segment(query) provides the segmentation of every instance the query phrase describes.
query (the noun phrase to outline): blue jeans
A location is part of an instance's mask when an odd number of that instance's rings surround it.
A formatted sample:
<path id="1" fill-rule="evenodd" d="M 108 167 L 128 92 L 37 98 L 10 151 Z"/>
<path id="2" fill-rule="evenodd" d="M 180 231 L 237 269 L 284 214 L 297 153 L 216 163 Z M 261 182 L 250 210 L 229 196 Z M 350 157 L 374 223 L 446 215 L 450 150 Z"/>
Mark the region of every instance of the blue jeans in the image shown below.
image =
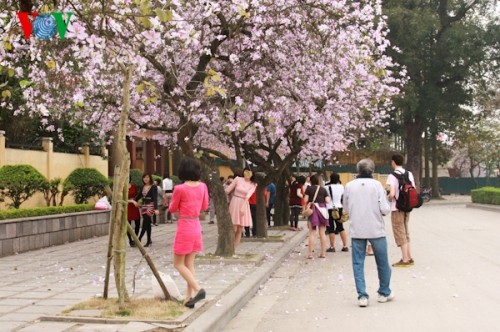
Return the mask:
<path id="1" fill-rule="evenodd" d="M 387 241 L 385 237 L 370 239 L 358 239 L 352 238 L 352 258 L 353 270 L 357 293 L 358 293 L 358 299 L 362 297 L 370 298 L 366 292 L 366 288 L 364 272 L 364 265 L 367 243 L 369 241 L 372 247 L 376 262 L 379 281 L 379 285 L 378 294 L 385 296 L 389 296 L 391 292 L 390 287 L 389 289 L 391 274 L 391 268 L 389 264 L 387 248 Z"/>

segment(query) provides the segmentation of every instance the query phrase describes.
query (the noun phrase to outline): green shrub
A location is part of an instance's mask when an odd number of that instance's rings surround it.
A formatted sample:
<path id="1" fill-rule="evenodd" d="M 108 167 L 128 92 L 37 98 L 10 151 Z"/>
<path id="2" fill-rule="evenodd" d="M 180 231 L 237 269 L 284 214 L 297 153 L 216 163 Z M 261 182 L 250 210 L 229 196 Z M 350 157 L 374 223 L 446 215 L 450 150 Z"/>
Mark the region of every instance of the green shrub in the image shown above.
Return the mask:
<path id="1" fill-rule="evenodd" d="M 12 200 L 12 203 L 8 205 L 17 209 L 20 205 L 38 191 L 41 191 L 48 187 L 48 181 L 40 172 L 30 165 L 22 165 L 6 165 L 0 168 L 0 194 L 2 198 L 6 197 Z"/>
<path id="2" fill-rule="evenodd" d="M 25 209 L 14 209 L 4 210 L 0 211 L 0 220 L 21 218 L 41 216 L 68 213 L 81 212 L 90 211 L 94 210 L 94 204 L 85 204 L 81 205 L 61 206 L 55 206 L 41 207 Z"/>
<path id="3" fill-rule="evenodd" d="M 163 181 L 162 177 L 154 174 L 153 173 L 152 178 L 153 182 L 155 180 L 159 180 L 160 186 L 162 183 L 162 179 Z"/>
<path id="4" fill-rule="evenodd" d="M 97 195 L 101 195 L 104 193 L 105 187 L 108 183 L 108 179 L 96 169 L 92 168 L 77 168 L 68 175 L 63 184 L 63 191 L 72 192 L 76 203 L 79 204 L 87 203 L 88 199 Z"/>
<path id="5" fill-rule="evenodd" d="M 42 189 L 45 201 L 47 206 L 57 206 L 57 198 L 62 194 L 59 189 L 60 183 L 61 185 L 62 179 L 60 178 L 54 178 L 54 179 L 47 182 L 47 186 Z"/>
<path id="6" fill-rule="evenodd" d="M 143 172 L 139 169 L 130 169 L 129 173 L 130 175 L 131 183 L 135 184 L 138 187 L 142 187 L 143 185 L 142 178 Z"/>
<path id="7" fill-rule="evenodd" d="M 489 204 L 500 205 L 500 188 L 490 187 L 482 187 L 484 188 L 475 189 L 471 190 L 471 194 L 472 202 L 474 203 L 485 204 Z"/>
<path id="8" fill-rule="evenodd" d="M 174 175 L 172 175 L 171 178 L 173 182 L 173 184 L 174 186 L 178 184 L 181 184 L 182 182 L 179 178 L 178 176 Z"/>

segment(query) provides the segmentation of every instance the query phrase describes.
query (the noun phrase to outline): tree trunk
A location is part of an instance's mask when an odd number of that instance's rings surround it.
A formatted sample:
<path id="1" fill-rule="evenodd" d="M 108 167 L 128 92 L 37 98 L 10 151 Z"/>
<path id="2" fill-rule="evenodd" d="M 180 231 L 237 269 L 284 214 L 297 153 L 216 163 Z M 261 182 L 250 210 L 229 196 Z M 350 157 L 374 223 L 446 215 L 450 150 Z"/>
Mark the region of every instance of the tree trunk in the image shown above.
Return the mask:
<path id="1" fill-rule="evenodd" d="M 438 177 L 438 155 L 437 142 L 435 138 L 436 137 L 433 133 L 431 141 L 432 167 L 432 189 L 433 197 L 435 198 L 439 198 L 440 196 L 439 184 Z"/>
<path id="2" fill-rule="evenodd" d="M 475 175 L 474 177 L 474 172 L 475 162 L 473 157 L 469 157 L 470 161 L 470 169 L 469 174 L 470 172 L 471 180 L 473 181 L 475 189 L 476 188 L 478 188 L 478 180 L 477 182 Z"/>
<path id="3" fill-rule="evenodd" d="M 203 179 L 207 184 L 211 198 L 214 202 L 215 211 L 218 231 L 218 240 L 215 255 L 225 257 L 231 257 L 234 253 L 234 231 L 231 217 L 229 213 L 227 196 L 225 193 L 223 185 L 219 179 L 218 172 L 213 168 L 211 160 L 202 157 Z"/>
<path id="4" fill-rule="evenodd" d="M 407 151 L 407 159 L 406 168 L 412 172 L 415 178 L 416 188 L 419 188 L 421 180 L 419 176 L 420 172 L 421 162 L 422 140 L 421 136 L 423 132 L 421 122 L 422 121 L 410 119 L 405 122 L 405 133 L 406 131 L 405 143 Z"/>
<path id="5" fill-rule="evenodd" d="M 430 154 L 429 139 L 427 131 L 424 140 L 424 155 L 425 173 L 424 182 L 423 180 L 424 186 L 428 187 L 431 185 L 430 170 L 430 158 L 431 158 Z"/>
<path id="6" fill-rule="evenodd" d="M 278 176 L 276 183 L 276 193 L 275 212 L 273 218 L 274 222 L 274 226 L 284 226 L 288 225 L 290 216 L 289 203 L 289 199 L 290 195 L 289 192 L 289 188 L 286 184 L 287 180 L 287 174 L 288 173 L 284 172 Z"/>
<path id="7" fill-rule="evenodd" d="M 106 299 L 108 298 L 109 288 L 109 279 L 111 268 L 111 264 L 113 257 L 113 241 L 115 230 L 115 222 L 114 222 L 116 214 L 117 209 L 113 208 L 111 209 L 110 218 L 108 236 L 108 245 L 106 259 L 106 263 L 104 283 L 103 298 Z M 116 188 L 118 183 L 114 178 L 113 185 L 113 192 L 117 192 Z M 119 165 L 115 166 L 115 170 L 114 174 L 119 174 Z M 112 197 L 111 202 L 114 206 L 115 201 L 113 200 L 114 196 L 110 196 Z M 113 144 L 117 144 L 114 141 Z"/>
<path id="8" fill-rule="evenodd" d="M 116 138 L 118 155 L 116 160 L 119 161 L 120 167 L 118 177 L 115 173 L 115 181 L 119 181 L 118 182 L 113 193 L 113 205 L 116 210 L 115 221 L 115 231 L 113 235 L 113 256 L 115 281 L 118 294 L 119 306 L 123 307 L 125 302 L 129 300 L 125 282 L 126 254 L 126 245 L 127 221 L 126 208 L 127 204 L 128 190 L 127 186 L 129 179 L 130 156 L 127 150 L 126 141 L 127 126 L 130 109 L 130 86 L 134 69 L 132 65 L 124 69 L 125 78 L 123 84 L 123 93 L 122 98 L 123 102 L 121 115 Z"/>
<path id="9" fill-rule="evenodd" d="M 256 237 L 263 238 L 267 237 L 267 222 L 266 213 L 265 194 L 266 186 L 259 184 L 256 189 L 257 202 L 257 206 L 256 219 L 258 219 L 253 222 L 256 222 Z"/>

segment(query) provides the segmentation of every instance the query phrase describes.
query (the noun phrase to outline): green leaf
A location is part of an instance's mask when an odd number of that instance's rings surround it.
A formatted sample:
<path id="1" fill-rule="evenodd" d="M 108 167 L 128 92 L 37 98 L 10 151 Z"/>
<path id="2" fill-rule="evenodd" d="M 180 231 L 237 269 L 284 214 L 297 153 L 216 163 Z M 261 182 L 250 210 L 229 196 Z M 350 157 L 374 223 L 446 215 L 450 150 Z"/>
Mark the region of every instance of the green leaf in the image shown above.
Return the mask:
<path id="1" fill-rule="evenodd" d="M 152 27 L 152 25 L 148 18 L 146 17 L 141 17 L 140 20 L 141 24 L 146 28 L 148 28 L 148 29 Z"/>
<path id="2" fill-rule="evenodd" d="M 220 79 L 221 78 L 220 75 L 216 74 L 211 77 L 211 78 L 214 82 L 218 82 Z"/>
<path id="3" fill-rule="evenodd" d="M 141 93 L 144 89 L 144 84 L 142 83 L 140 84 L 136 87 L 136 91 L 139 93 Z"/>
<path id="4" fill-rule="evenodd" d="M 11 93 L 10 90 L 4 90 L 3 92 L 2 90 L 1 96 L 6 99 L 11 97 Z"/>
<path id="5" fill-rule="evenodd" d="M 227 97 L 227 94 L 225 89 L 218 87 L 214 87 L 214 90 L 220 95 L 225 98 Z"/>
<path id="6" fill-rule="evenodd" d="M 169 22 L 172 20 L 173 16 L 171 11 L 169 10 L 164 11 L 164 10 L 158 8 L 158 9 L 155 10 L 155 12 L 160 20 L 162 21 L 160 22 Z"/>
<path id="7" fill-rule="evenodd" d="M 215 89 L 212 87 L 208 87 L 208 88 L 206 92 L 206 96 L 210 97 L 214 95 L 215 93 Z"/>
<path id="8" fill-rule="evenodd" d="M 30 81 L 26 80 L 21 80 L 19 83 L 19 84 L 21 88 L 25 88 L 29 86 L 31 83 Z"/>
<path id="9" fill-rule="evenodd" d="M 9 77 L 13 77 L 15 74 L 15 70 L 13 69 L 8 69 L 8 75 Z"/>

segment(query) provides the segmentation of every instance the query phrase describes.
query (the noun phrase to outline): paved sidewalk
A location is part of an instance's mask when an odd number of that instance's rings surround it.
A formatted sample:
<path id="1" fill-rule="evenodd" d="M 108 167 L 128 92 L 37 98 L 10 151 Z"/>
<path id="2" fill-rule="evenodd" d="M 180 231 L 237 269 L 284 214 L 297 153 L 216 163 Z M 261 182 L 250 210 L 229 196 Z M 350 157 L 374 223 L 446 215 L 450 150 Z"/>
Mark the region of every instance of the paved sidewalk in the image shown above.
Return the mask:
<path id="1" fill-rule="evenodd" d="M 285 242 L 270 242 L 243 240 L 240 253 L 256 253 L 256 259 L 249 261 L 238 260 L 210 261 L 197 260 L 197 278 L 207 291 L 207 299 L 173 322 L 140 322 L 97 320 L 88 318 L 55 320 L 62 311 L 95 295 L 102 295 L 107 245 L 107 237 L 101 237 L 6 257 L 0 258 L 0 277 L 2 281 L 0 291 L 0 331 L 28 332 L 33 331 L 67 332 L 126 331 L 222 331 L 226 325 L 263 286 L 274 271 L 280 267 L 287 257 L 302 258 L 306 251 L 305 240 L 308 231 L 294 232 L 287 230 L 274 230 L 270 228 L 268 235 L 283 235 Z M 184 282 L 172 266 L 171 244 L 175 231 L 175 225 L 164 224 L 153 228 L 153 246 L 147 249 L 159 271 L 172 275 L 180 289 L 184 293 Z M 150 270 L 137 249 L 127 247 L 127 287 L 131 296 L 152 297 Z M 448 196 L 443 200 L 433 200 L 418 211 L 415 217 L 421 215 L 425 218 L 427 207 L 444 205 L 439 211 L 441 215 L 470 203 L 470 196 Z M 206 253 L 213 253 L 216 247 L 217 226 L 202 221 Z M 110 297 L 116 297 L 113 279 L 110 283 Z M 135 293 L 132 288 L 132 276 L 136 273 Z"/>
<path id="2" fill-rule="evenodd" d="M 201 330 L 220 330 L 233 316 L 229 310 L 239 310 L 255 293 L 290 250 L 303 240 L 307 231 L 293 232 L 287 229 L 275 230 L 271 228 L 267 235 L 283 235 L 284 242 L 266 242 L 253 239 L 243 239 L 238 252 L 256 254 L 254 259 L 228 259 L 219 261 L 197 260 L 197 278 L 207 292 L 207 299 L 172 322 L 131 322 L 123 320 L 114 324 L 109 320 L 84 317 L 76 319 L 57 319 L 60 312 L 96 295 L 102 296 L 103 290 L 108 236 L 105 236 L 0 258 L 0 331 L 51 331 L 150 331 L 155 329 L 159 331 L 173 330 L 193 324 L 192 330 L 197 330 L 197 326 L 202 325 Z M 153 228 L 153 246 L 146 249 L 159 271 L 171 275 L 183 294 L 185 290 L 185 283 L 172 266 L 172 242 L 176 228 L 175 224 L 163 224 Z M 127 286 L 130 295 L 134 297 L 152 297 L 151 280 L 152 273 L 138 250 L 127 246 Z M 211 225 L 204 221 L 203 226 L 205 253 L 214 253 L 216 248 L 217 235 L 217 224 Z M 113 277 L 111 276 L 109 297 L 116 297 Z M 202 315 L 214 307 L 218 313 L 212 313 L 208 316 Z M 237 287 L 239 295 L 235 298 L 230 292 Z M 135 292 L 132 287 L 134 273 L 135 273 Z"/>
<path id="3" fill-rule="evenodd" d="M 500 261 L 497 256 L 500 249 L 500 208 L 495 211 L 466 207 L 467 197 L 456 196 L 434 201 L 412 212 L 410 219 L 412 253 L 416 263 L 413 267 L 392 269 L 391 288 L 395 294 L 394 300 L 389 303 L 377 303 L 378 279 L 374 257 L 366 257 L 365 272 L 370 304 L 366 309 L 358 307 L 350 254 L 341 252 L 328 253 L 326 259 L 304 260 L 305 242 L 289 254 L 282 264 L 241 311 L 221 332 L 286 332 L 295 331 L 322 332 L 330 331 L 369 332 L 440 332 L 444 331 L 465 332 L 475 331 L 488 332 L 499 332 L 500 292 Z M 397 262 L 402 256 L 394 241 L 389 217 L 385 217 L 386 224 L 390 263 Z M 341 245 L 336 238 L 337 251 Z"/>

